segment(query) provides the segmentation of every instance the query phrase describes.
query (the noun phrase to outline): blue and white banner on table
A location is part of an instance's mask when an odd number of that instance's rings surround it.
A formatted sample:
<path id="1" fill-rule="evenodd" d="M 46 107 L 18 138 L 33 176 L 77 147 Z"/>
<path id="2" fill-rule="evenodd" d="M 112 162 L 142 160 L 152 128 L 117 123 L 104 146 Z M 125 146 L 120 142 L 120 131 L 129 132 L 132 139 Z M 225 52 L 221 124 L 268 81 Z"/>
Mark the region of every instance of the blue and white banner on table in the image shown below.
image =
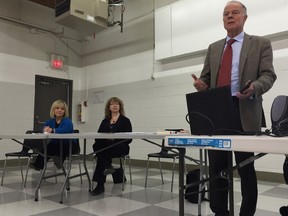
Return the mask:
<path id="1" fill-rule="evenodd" d="M 186 146 L 184 147 L 191 146 L 195 146 L 204 147 L 208 146 L 210 147 L 221 148 L 230 149 L 231 147 L 231 139 L 227 139 L 209 138 L 200 138 L 182 137 L 166 137 L 166 144 L 169 146 L 179 146 L 177 147 Z"/>

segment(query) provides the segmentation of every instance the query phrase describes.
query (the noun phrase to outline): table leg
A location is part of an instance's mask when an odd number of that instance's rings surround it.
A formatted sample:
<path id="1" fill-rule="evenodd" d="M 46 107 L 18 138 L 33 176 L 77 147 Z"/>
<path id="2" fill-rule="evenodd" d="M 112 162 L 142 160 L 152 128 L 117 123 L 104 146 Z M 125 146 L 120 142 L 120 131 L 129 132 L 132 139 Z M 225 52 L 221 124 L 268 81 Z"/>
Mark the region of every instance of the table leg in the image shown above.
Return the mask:
<path id="1" fill-rule="evenodd" d="M 228 174 L 229 178 L 228 176 L 228 182 L 229 198 L 229 216 L 234 216 L 234 193 L 233 188 L 234 190 L 233 179 L 233 170 L 231 170 Z M 228 157 L 228 166 L 229 168 L 233 167 L 233 152 L 229 152 Z"/>
<path id="2" fill-rule="evenodd" d="M 44 156 L 44 167 L 41 171 L 38 181 L 35 192 L 35 201 L 38 201 L 39 196 L 39 192 L 40 186 L 44 176 L 47 166 L 47 149 L 48 141 L 45 139 L 43 139 L 43 143 L 44 153 L 43 158 Z"/>
<path id="3" fill-rule="evenodd" d="M 179 216 L 184 216 L 184 164 L 185 148 L 180 148 L 178 149 L 179 153 Z"/>
<path id="4" fill-rule="evenodd" d="M 92 190 L 91 186 L 92 188 L 91 180 L 89 176 L 89 173 L 87 168 L 86 159 L 86 139 L 84 139 L 83 155 L 83 163 L 85 171 L 85 173 L 88 179 L 89 188 L 88 190 L 89 192 Z"/>
<path id="5" fill-rule="evenodd" d="M 199 162 L 200 169 L 200 173 L 199 180 L 201 181 L 203 180 L 204 168 L 203 154 L 203 150 L 205 155 L 205 151 L 202 149 L 199 150 L 199 154 L 200 164 Z M 198 215 L 201 215 L 201 210 L 202 194 L 202 190 L 206 188 L 204 188 L 204 183 L 200 183 L 198 187 L 198 192 L 199 190 L 198 197 Z"/>
<path id="6" fill-rule="evenodd" d="M 72 158 L 71 160 L 72 150 L 73 141 L 71 139 L 69 142 L 69 148 L 68 165 L 68 169 L 66 173 L 65 174 L 65 178 L 62 188 L 61 196 L 60 201 L 61 205 L 63 202 L 63 197 L 66 186 L 67 186 L 67 190 L 71 189 L 70 188 L 69 182 L 69 178 L 71 170 Z M 64 171 L 65 171 L 64 167 L 63 170 Z M 61 141 L 62 143 L 62 140 Z"/>

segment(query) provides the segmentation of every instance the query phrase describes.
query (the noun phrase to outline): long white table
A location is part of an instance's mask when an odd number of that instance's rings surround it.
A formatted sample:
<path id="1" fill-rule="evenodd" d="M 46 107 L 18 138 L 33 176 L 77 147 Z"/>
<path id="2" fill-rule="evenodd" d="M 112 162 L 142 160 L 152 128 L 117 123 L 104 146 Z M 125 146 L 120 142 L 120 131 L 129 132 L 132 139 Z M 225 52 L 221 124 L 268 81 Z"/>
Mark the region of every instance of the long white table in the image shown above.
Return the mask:
<path id="1" fill-rule="evenodd" d="M 168 147 L 177 147 L 179 151 L 179 216 L 184 216 L 184 166 L 185 148 L 195 148 L 208 150 L 212 149 L 226 151 L 238 151 L 255 152 L 279 154 L 288 154 L 288 137 L 253 136 L 187 136 L 179 134 L 171 135 L 168 136 L 163 134 L 135 132 L 129 133 L 102 133 L 90 132 L 86 133 L 58 134 L 19 134 L 15 135 L 4 134 L 0 134 L 0 139 L 43 139 L 44 144 L 50 139 L 84 139 L 84 157 L 86 154 L 86 139 L 141 139 L 145 140 L 154 139 L 165 139 L 165 145 Z M 60 203 L 63 198 L 63 192 L 69 177 L 69 172 L 68 170 L 63 186 Z M 35 200 L 38 199 L 38 191 L 40 185 L 36 188 L 35 196 Z M 87 169 L 86 171 L 88 175 Z M 90 185 L 90 178 L 89 183 Z"/>

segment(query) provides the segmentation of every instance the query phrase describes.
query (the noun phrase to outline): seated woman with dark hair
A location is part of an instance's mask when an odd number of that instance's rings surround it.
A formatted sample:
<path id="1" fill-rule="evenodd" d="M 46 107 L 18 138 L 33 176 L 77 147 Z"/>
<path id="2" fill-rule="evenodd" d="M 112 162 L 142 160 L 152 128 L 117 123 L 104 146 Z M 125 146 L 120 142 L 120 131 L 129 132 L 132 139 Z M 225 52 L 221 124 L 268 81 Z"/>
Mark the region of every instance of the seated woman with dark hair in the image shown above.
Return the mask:
<path id="1" fill-rule="evenodd" d="M 104 184 L 106 180 L 106 175 L 111 174 L 115 172 L 115 170 L 112 166 L 112 158 L 117 157 L 124 155 L 128 155 L 130 149 L 129 144 L 131 143 L 132 139 L 127 140 L 119 144 L 117 143 L 122 140 L 116 139 L 96 139 L 93 147 L 94 153 L 102 149 L 110 146 L 115 144 L 116 145 L 112 147 L 99 152 L 96 155 L 97 159 L 96 168 L 93 177 L 93 181 L 97 182 L 97 185 L 94 190 L 89 193 L 92 195 L 98 195 L 104 193 L 105 189 Z M 130 120 L 125 116 L 124 109 L 124 104 L 120 99 L 116 97 L 111 97 L 107 102 L 105 108 L 105 117 L 102 121 L 98 130 L 99 133 L 107 133 L 128 132 L 132 132 L 132 126 Z"/>

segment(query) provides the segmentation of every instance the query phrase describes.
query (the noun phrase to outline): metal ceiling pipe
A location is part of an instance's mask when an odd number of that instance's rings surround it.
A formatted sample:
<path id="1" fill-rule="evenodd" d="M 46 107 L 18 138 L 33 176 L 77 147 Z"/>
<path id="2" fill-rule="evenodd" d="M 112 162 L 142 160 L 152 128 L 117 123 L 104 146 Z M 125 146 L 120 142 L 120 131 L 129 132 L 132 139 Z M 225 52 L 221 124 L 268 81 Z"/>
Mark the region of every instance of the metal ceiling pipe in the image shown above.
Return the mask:
<path id="1" fill-rule="evenodd" d="M 63 31 L 59 33 L 56 33 L 55 31 L 39 26 L 35 25 L 25 22 L 15 19 L 10 18 L 5 16 L 1 16 L 0 14 L 0 19 L 10 22 L 20 25 L 33 29 L 36 29 L 41 31 L 46 32 L 53 34 L 57 36 L 64 33 L 63 32 Z"/>
<path id="2" fill-rule="evenodd" d="M 25 22 L 15 19 L 10 18 L 5 16 L 0 15 L 0 19 L 16 24 L 23 26 L 30 29 L 36 29 L 42 32 L 49 33 L 53 35 L 57 38 L 78 56 L 82 56 L 77 51 L 66 42 L 62 39 L 66 37 L 61 37 L 61 34 L 62 36 L 64 32 L 64 28 L 62 28 L 62 32 L 60 32 L 58 33 L 52 30 L 39 26 Z M 80 42 L 82 42 L 74 39 L 70 38 L 68 39 L 73 40 Z"/>

